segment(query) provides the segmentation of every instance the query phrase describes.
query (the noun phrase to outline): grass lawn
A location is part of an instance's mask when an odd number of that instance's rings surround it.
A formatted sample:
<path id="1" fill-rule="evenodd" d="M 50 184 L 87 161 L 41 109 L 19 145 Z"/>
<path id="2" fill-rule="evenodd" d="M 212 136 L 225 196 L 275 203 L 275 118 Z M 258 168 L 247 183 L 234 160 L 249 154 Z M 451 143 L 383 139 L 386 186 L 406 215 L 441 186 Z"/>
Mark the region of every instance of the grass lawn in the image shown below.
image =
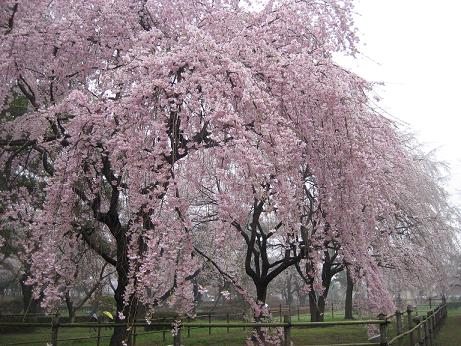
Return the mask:
<path id="1" fill-rule="evenodd" d="M 365 342 L 367 339 L 367 332 L 365 326 L 338 326 L 334 327 L 308 328 L 292 328 L 292 339 L 295 345 L 322 344 L 346 342 Z M 210 336 L 208 328 L 190 328 L 190 335 L 188 338 L 188 329 L 186 326 L 182 332 L 182 344 L 187 345 L 243 345 L 245 339 L 250 333 L 250 329 L 236 328 L 231 328 L 228 333 L 226 328 L 212 328 Z M 0 345 L 5 345 L 26 342 L 30 345 L 46 345 L 50 338 L 50 328 L 36 328 L 32 330 L 22 330 L 18 332 L 0 335 Z M 96 331 L 92 328 L 60 328 L 58 339 L 82 338 L 79 340 L 69 340 L 58 343 L 58 345 L 87 346 L 96 345 Z M 137 327 L 136 346 L 165 345 L 173 344 L 173 339 L 170 331 L 153 331 L 145 332 L 143 328 Z M 111 333 L 111 330 L 101 329 L 101 346 L 108 344 Z M 293 322 L 304 322 L 309 321 L 310 316 L 305 314 L 298 316 L 296 313 L 292 318 Z M 336 312 L 333 319 L 331 313 L 326 315 L 326 321 L 338 320 L 342 320 L 342 315 Z M 208 323 L 208 318 L 195 320 L 194 322 L 201 323 Z M 217 322 L 222 323 L 226 320 L 212 319 L 212 323 Z M 84 339 L 84 338 L 93 337 L 92 339 Z M 274 321 L 280 321 L 276 317 Z M 27 342 L 37 341 L 34 343 Z"/>
<path id="2" fill-rule="evenodd" d="M 292 340 L 295 345 L 315 345 L 339 343 L 367 342 L 367 330 L 365 326 L 355 325 L 357 326 L 347 326 L 296 328 L 292 328 Z M 190 328 L 190 337 L 186 326 L 182 332 L 182 345 L 220 345 L 225 346 L 242 345 L 251 330 L 240 328 L 231 328 L 228 333 L 226 328 L 212 328 L 210 336 L 208 328 Z M 24 343 L 28 345 L 46 345 L 50 338 L 50 328 L 44 328 L 24 329 L 17 332 L 0 335 L 0 345 Z M 449 317 L 437 339 L 437 346 L 461 346 L 461 308 L 449 310 Z M 92 328 L 61 328 L 59 332 L 59 339 L 82 338 L 78 340 L 61 341 L 58 345 L 85 346 L 96 346 L 96 330 Z M 136 346 L 170 345 L 174 342 L 170 331 L 144 331 L 142 327 L 137 327 Z M 109 339 L 112 333 L 112 329 L 101 329 L 101 346 L 108 345 Z M 309 321 L 309 316 L 304 314 L 299 317 L 295 314 L 292 318 L 292 323 Z M 326 321 L 342 320 L 342 314 L 337 313 L 333 319 L 330 313 L 326 315 Z M 392 323 L 389 327 L 389 336 L 396 335 Z M 202 323 L 207 323 L 209 319 L 201 319 L 193 322 Z M 217 322 L 222 323 L 226 320 L 212 319 L 212 323 Z M 166 340 L 163 341 L 163 334 Z M 275 317 L 275 321 L 280 320 Z"/>
<path id="3" fill-rule="evenodd" d="M 435 340 L 437 346 L 461 346 L 461 307 L 455 309 L 448 309 L 448 318 L 440 333 Z"/>

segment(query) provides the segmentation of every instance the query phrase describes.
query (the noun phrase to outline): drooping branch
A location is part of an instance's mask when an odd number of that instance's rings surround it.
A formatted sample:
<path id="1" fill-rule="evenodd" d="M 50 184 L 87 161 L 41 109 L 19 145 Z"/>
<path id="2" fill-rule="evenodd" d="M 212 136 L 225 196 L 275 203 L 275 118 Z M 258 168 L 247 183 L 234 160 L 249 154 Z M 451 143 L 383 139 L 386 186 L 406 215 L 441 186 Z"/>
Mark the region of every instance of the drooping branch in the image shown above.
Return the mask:
<path id="1" fill-rule="evenodd" d="M 14 150 L 13 154 L 8 158 L 11 160 L 18 155 L 23 152 L 29 149 L 32 149 L 36 151 L 41 154 L 42 162 L 44 170 L 51 176 L 54 175 L 55 170 L 53 165 L 49 159 L 49 152 L 44 148 L 38 144 L 37 140 L 20 139 L 14 140 L 0 140 L 0 147 L 6 147 L 6 150 Z"/>
<path id="2" fill-rule="evenodd" d="M 89 247 L 93 250 L 108 263 L 115 267 L 117 266 L 117 262 L 112 256 L 108 250 L 111 246 L 109 244 L 105 244 L 102 239 L 96 239 L 95 232 L 97 230 L 83 227 L 80 232 L 82 238 Z"/>
<path id="3" fill-rule="evenodd" d="M 36 96 L 34 92 L 28 83 L 23 76 L 20 76 L 18 82 L 18 86 L 21 91 L 23 94 L 29 101 L 36 111 L 39 109 L 39 104 L 37 103 Z"/>
<path id="4" fill-rule="evenodd" d="M 85 297 L 73 308 L 76 310 L 81 308 L 88 300 L 97 289 L 103 284 L 104 280 L 114 273 L 114 271 L 110 272 L 109 273 L 104 275 L 104 272 L 106 267 L 108 263 L 105 263 L 102 268 L 100 272 L 99 277 L 96 283 L 93 284 L 91 288 L 87 291 L 85 293 Z"/>
<path id="5" fill-rule="evenodd" d="M 206 254 L 196 247 L 194 247 L 194 251 L 198 253 L 201 256 L 217 270 L 225 279 L 233 284 L 240 292 L 244 292 L 245 290 L 243 287 L 238 284 L 236 280 L 219 266 L 217 262 L 212 259 L 211 257 L 206 255 Z"/>
<path id="6" fill-rule="evenodd" d="M 18 10 L 18 3 L 16 2 L 13 6 L 11 15 L 10 16 L 8 19 L 8 22 L 7 29 L 5 32 L 5 34 L 9 34 L 13 30 L 14 24 L 14 22 L 15 16 Z"/>

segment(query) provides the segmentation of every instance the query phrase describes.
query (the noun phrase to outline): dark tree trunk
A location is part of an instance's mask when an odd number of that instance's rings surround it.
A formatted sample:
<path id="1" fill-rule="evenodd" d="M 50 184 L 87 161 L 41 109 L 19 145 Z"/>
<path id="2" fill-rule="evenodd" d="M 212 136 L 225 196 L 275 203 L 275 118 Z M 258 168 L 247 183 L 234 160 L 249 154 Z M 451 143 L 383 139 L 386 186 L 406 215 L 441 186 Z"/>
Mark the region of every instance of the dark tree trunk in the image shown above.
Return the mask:
<path id="1" fill-rule="evenodd" d="M 41 311 L 40 303 L 41 299 L 34 299 L 33 296 L 33 287 L 29 285 L 25 284 L 26 281 L 28 277 L 27 273 L 26 273 L 21 276 L 21 278 L 20 282 L 23 300 L 23 308 L 24 314 L 33 314 L 40 313 Z"/>
<path id="2" fill-rule="evenodd" d="M 125 343 L 130 345 L 129 339 L 128 322 L 132 320 L 133 314 L 128 306 L 125 306 L 123 299 L 123 296 L 128 279 L 126 274 L 119 273 L 118 277 L 119 281 L 114 297 L 116 302 L 116 311 L 115 322 L 124 325 L 116 326 L 114 327 L 113 334 L 110 341 L 110 346 L 121 346 Z M 123 314 L 124 318 L 121 318 L 120 314 Z"/>
<path id="3" fill-rule="evenodd" d="M 265 304 L 267 295 L 267 289 L 268 283 L 262 281 L 254 281 L 256 288 L 257 298 L 258 304 L 263 305 Z M 267 332 L 259 327 L 254 328 L 254 332 L 258 337 L 260 341 L 259 342 L 252 338 L 252 344 L 256 345 L 260 345 L 261 343 L 266 344 L 265 340 L 267 335 L 266 334 Z M 259 322 L 264 322 L 264 318 L 268 316 L 258 315 L 253 310 L 254 316 L 254 321 Z"/>
<path id="4" fill-rule="evenodd" d="M 350 273 L 349 269 L 346 270 L 347 284 L 346 292 L 345 307 L 345 319 L 351 320 L 353 317 L 352 305 L 353 301 L 352 299 L 353 295 L 353 285 L 354 285 L 352 277 Z"/>
<path id="5" fill-rule="evenodd" d="M 70 323 L 74 323 L 75 321 L 76 311 L 73 309 L 68 311 L 69 317 L 69 321 Z"/>
<path id="6" fill-rule="evenodd" d="M 262 283 L 254 283 L 256 284 L 257 296 L 257 300 L 261 302 L 261 303 L 265 303 L 266 301 L 267 291 L 267 287 L 268 285 L 264 282 L 260 282 Z"/>
<path id="7" fill-rule="evenodd" d="M 308 297 L 309 295 L 309 304 L 310 310 L 311 322 L 319 322 L 320 320 L 320 312 L 318 308 L 316 295 L 314 291 L 310 291 Z"/>
<path id="8" fill-rule="evenodd" d="M 315 291 L 311 290 L 309 293 L 309 299 L 311 315 L 311 322 L 323 322 L 324 320 L 326 302 L 331 282 L 333 276 L 331 274 L 328 269 L 328 273 L 324 274 L 322 276 L 322 281 L 324 289 L 321 295 L 317 298 Z M 323 272 L 325 273 L 325 267 Z"/>
<path id="9" fill-rule="evenodd" d="M 323 322 L 324 320 L 325 314 L 326 298 L 326 294 L 319 297 L 318 304 L 319 322 Z"/>
<path id="10" fill-rule="evenodd" d="M 116 267 L 118 284 L 114 296 L 116 303 L 116 310 L 115 323 L 123 324 L 122 325 L 114 327 L 113 333 L 110 342 L 109 346 L 121 346 L 125 344 L 131 345 L 130 334 L 128 327 L 129 327 L 128 323 L 133 320 L 136 313 L 135 309 L 125 306 L 124 301 L 124 295 L 126 287 L 128 283 L 129 261 L 127 254 L 127 240 L 125 234 L 127 233 L 120 229 L 118 233 L 113 232 L 113 234 L 118 234 L 117 240 L 117 263 Z M 136 304 L 133 300 L 131 304 Z"/>
<path id="11" fill-rule="evenodd" d="M 309 301 L 311 318 L 311 322 L 323 322 L 324 320 L 327 293 L 322 295 L 317 298 L 314 292 L 313 294 L 309 294 Z"/>
<path id="12" fill-rule="evenodd" d="M 114 327 L 112 336 L 110 340 L 110 346 L 117 346 L 130 345 L 128 325 L 129 316 L 128 318 L 127 315 L 123 315 L 126 317 L 122 320 L 119 316 L 119 314 L 124 312 L 129 314 L 129 309 L 126 309 L 123 304 L 123 300 L 121 303 L 117 301 L 116 305 L 117 307 L 117 311 L 115 319 L 115 323 L 123 323 L 123 325 L 116 326 Z"/>
<path id="13" fill-rule="evenodd" d="M 68 311 L 69 321 L 70 323 L 74 323 L 75 321 L 76 309 L 75 309 L 72 301 L 70 298 L 69 294 L 66 294 L 66 300 L 65 298 L 66 306 Z"/>
<path id="14" fill-rule="evenodd" d="M 201 303 L 202 299 L 202 295 L 199 290 L 199 286 L 196 279 L 194 279 L 193 282 L 193 288 L 194 300 L 197 304 Z"/>
<path id="15" fill-rule="evenodd" d="M 247 246 L 245 260 L 245 270 L 247 274 L 252 280 L 255 286 L 257 295 L 257 302 L 260 306 L 260 309 L 254 309 L 253 313 L 255 321 L 260 321 L 271 316 L 265 316 L 265 309 L 264 305 L 266 301 L 267 291 L 269 283 L 285 270 L 291 266 L 297 264 L 301 260 L 301 256 L 291 249 L 286 249 L 282 259 L 276 261 L 271 263 L 268 251 L 268 240 L 272 233 L 270 232 L 266 233 L 260 222 L 261 213 L 263 212 L 264 200 L 255 200 L 252 221 L 249 228 L 243 227 L 239 224 L 233 221 L 233 226 L 238 230 L 243 237 Z M 265 340 L 267 332 L 257 327 L 254 334 L 251 338 L 251 342 L 255 344 L 266 344 Z M 245 233 L 248 228 L 250 234 Z M 269 190 L 269 183 L 267 186 Z"/>

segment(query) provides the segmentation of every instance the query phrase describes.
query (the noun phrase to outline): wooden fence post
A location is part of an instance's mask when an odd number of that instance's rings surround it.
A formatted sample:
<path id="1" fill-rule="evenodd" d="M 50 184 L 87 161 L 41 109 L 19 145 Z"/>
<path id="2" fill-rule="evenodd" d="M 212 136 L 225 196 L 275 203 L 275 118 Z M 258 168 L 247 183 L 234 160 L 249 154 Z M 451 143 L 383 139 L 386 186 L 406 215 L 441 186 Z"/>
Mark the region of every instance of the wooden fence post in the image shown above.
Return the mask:
<path id="1" fill-rule="evenodd" d="M 403 313 L 398 310 L 397 310 L 395 314 L 396 316 L 396 329 L 397 335 L 399 335 L 403 333 L 403 328 L 402 317 Z M 402 338 L 401 337 L 398 341 L 398 345 L 401 346 L 403 342 Z"/>
<path id="2" fill-rule="evenodd" d="M 56 346 L 58 345 L 58 341 L 59 323 L 59 313 L 53 317 L 52 322 L 51 340 L 51 344 L 52 346 Z"/>
<path id="3" fill-rule="evenodd" d="M 440 304 L 436 310 L 435 315 L 435 333 L 437 334 L 439 332 L 440 320 Z"/>
<path id="4" fill-rule="evenodd" d="M 334 319 L 334 304 L 332 301 L 331 305 L 332 319 Z"/>
<path id="5" fill-rule="evenodd" d="M 137 338 L 136 329 L 136 320 L 134 321 L 133 330 L 133 346 L 137 345 L 136 344 L 136 336 Z"/>
<path id="6" fill-rule="evenodd" d="M 423 338 L 421 325 L 418 325 L 421 323 L 421 319 L 418 315 L 414 317 L 414 322 L 417 326 L 418 324 L 417 331 L 417 339 L 418 345 L 424 345 L 424 340 Z"/>
<path id="7" fill-rule="evenodd" d="M 444 319 L 446 319 L 447 315 L 447 303 L 445 295 L 443 295 L 442 298 L 443 309 L 444 315 Z"/>
<path id="8" fill-rule="evenodd" d="M 99 346 L 101 343 L 101 321 L 102 320 L 98 319 L 98 332 L 96 340 L 96 346 Z"/>
<path id="9" fill-rule="evenodd" d="M 279 309 L 279 314 L 280 322 L 282 322 L 282 305 L 280 302 Z"/>
<path id="10" fill-rule="evenodd" d="M 432 323 L 432 310 L 431 310 L 427 312 L 427 325 L 428 337 L 428 341 L 431 346 L 434 344 L 434 339 Z"/>
<path id="11" fill-rule="evenodd" d="M 439 323 L 439 311 L 438 306 L 437 306 L 434 311 L 434 334 L 436 334 L 438 333 Z"/>
<path id="12" fill-rule="evenodd" d="M 208 317 L 208 323 L 211 324 L 211 315 L 209 312 Z M 209 335 L 211 335 L 211 325 L 209 328 Z"/>
<path id="13" fill-rule="evenodd" d="M 300 321 L 300 309 L 298 304 L 297 309 L 297 313 L 298 321 Z"/>
<path id="14" fill-rule="evenodd" d="M 284 346 L 290 346 L 291 344 L 291 316 L 287 314 L 284 317 L 284 323 L 287 323 L 287 326 L 284 326 Z"/>
<path id="15" fill-rule="evenodd" d="M 407 319 L 408 325 L 408 330 L 410 330 L 413 328 L 413 324 L 412 311 L 413 313 L 412 307 L 413 306 L 409 305 L 407 307 L 407 313 L 408 321 Z M 413 346 L 415 345 L 415 341 L 414 332 L 410 332 L 409 335 L 410 345 Z"/>
<path id="16" fill-rule="evenodd" d="M 386 323 L 382 323 L 379 325 L 380 333 L 380 346 L 386 346 L 388 345 L 387 338 L 387 318 L 386 320 L 385 314 L 382 313 L 378 315 L 378 319 L 386 321 L 384 322 Z"/>
<path id="17" fill-rule="evenodd" d="M 226 314 L 227 328 L 227 333 L 229 333 L 229 321 L 230 323 L 229 317 L 229 313 Z"/>
<path id="18" fill-rule="evenodd" d="M 190 330 L 191 328 L 189 324 L 187 331 L 187 336 L 189 339 L 190 335 Z M 188 317 L 187 320 L 190 324 L 190 317 Z"/>
<path id="19" fill-rule="evenodd" d="M 435 333 L 437 334 L 439 332 L 440 316 L 440 309 L 437 308 L 435 312 Z"/>
<path id="20" fill-rule="evenodd" d="M 424 345 L 430 346 L 431 345 L 430 343 L 429 334 L 428 321 L 427 317 L 425 318 L 424 314 L 422 317 L 423 321 L 424 340 Z"/>

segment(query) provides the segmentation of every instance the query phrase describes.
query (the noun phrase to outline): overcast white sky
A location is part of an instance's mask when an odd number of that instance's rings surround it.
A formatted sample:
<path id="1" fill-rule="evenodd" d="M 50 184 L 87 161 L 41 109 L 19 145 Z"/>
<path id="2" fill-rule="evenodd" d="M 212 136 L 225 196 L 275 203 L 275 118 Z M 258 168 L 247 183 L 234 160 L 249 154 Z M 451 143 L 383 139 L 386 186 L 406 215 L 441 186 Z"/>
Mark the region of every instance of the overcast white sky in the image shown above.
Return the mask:
<path id="1" fill-rule="evenodd" d="M 355 61 L 341 59 L 341 63 L 367 79 L 384 82 L 386 86 L 378 88 L 378 93 L 383 99 L 379 105 L 393 116 L 409 124 L 415 131 L 420 141 L 424 143 L 427 150 L 438 148 L 438 158 L 450 164 L 452 177 L 447 189 L 456 197 L 457 202 L 461 204 L 461 109 L 459 104 L 461 99 L 459 84 L 461 79 L 461 1 L 455 0 L 358 0 L 356 6 L 356 23 L 360 33 L 362 55 Z"/>

